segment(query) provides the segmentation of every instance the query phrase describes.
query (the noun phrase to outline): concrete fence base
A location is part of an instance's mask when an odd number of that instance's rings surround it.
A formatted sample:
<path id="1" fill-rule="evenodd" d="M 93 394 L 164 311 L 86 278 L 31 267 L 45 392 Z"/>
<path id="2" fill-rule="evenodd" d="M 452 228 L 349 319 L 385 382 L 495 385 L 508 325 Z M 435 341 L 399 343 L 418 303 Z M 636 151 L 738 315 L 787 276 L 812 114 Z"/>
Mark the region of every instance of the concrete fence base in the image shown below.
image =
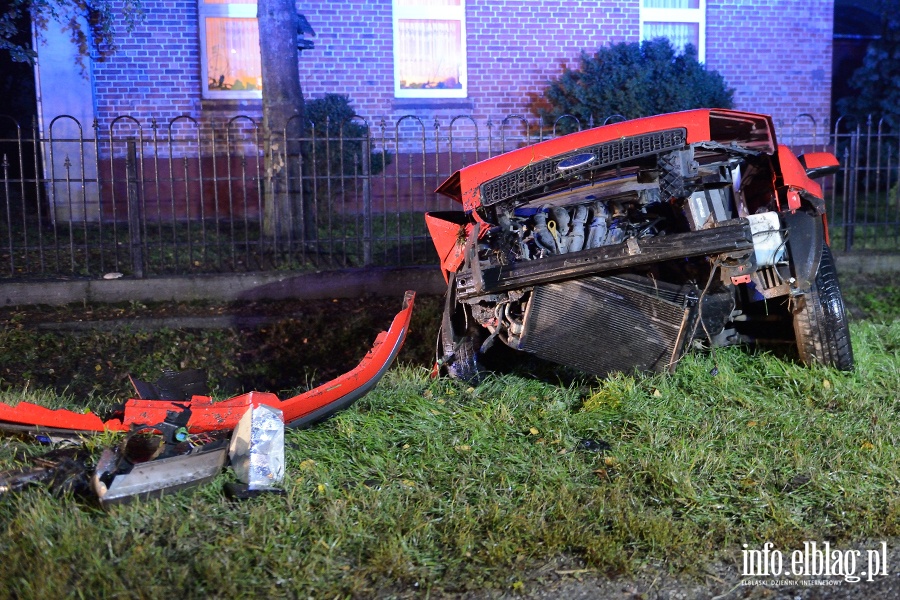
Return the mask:
<path id="1" fill-rule="evenodd" d="M 101 279 L 35 282 L 10 282 L 0 284 L 0 301 L 6 306 L 51 305 L 56 306 L 74 303 L 168 302 L 205 301 L 224 302 L 293 299 L 307 300 L 356 297 L 367 294 L 382 296 L 401 296 L 405 290 L 414 290 L 420 294 L 442 294 L 446 289 L 446 285 L 437 266 L 417 267 L 357 269 L 301 274 L 287 272 L 163 277 L 146 279 L 125 279 L 105 280 Z"/>
<path id="2" fill-rule="evenodd" d="M 302 274 L 284 272 L 163 277 L 146 279 L 127 279 L 105 280 L 101 279 L 33 282 L 10 282 L 0 284 L 0 302 L 7 306 L 48 305 L 62 305 L 75 303 L 166 302 L 204 301 L 224 302 L 265 300 L 350 298 L 368 294 L 379 296 L 398 296 L 410 289 L 422 294 L 443 294 L 447 287 L 437 266 L 410 267 L 353 269 Z M 836 253 L 839 274 L 874 274 L 900 271 L 900 254 Z"/>

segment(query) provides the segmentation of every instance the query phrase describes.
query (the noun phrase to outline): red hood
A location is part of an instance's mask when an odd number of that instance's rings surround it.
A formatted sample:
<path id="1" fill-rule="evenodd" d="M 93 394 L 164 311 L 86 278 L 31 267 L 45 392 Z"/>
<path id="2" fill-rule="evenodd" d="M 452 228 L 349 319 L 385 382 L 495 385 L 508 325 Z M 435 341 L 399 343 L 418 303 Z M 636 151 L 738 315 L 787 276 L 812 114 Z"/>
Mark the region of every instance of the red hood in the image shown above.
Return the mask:
<path id="1" fill-rule="evenodd" d="M 746 148 L 773 154 L 776 148 L 774 128 L 770 117 L 760 114 L 720 109 L 699 109 L 614 123 L 563 136 L 514 150 L 485 160 L 459 170 L 449 177 L 436 191 L 462 203 L 466 211 L 474 210 L 481 205 L 481 184 L 485 182 L 536 162 L 560 156 L 586 147 L 658 131 L 681 129 L 686 131 L 686 144 L 707 141 L 729 144 L 734 142 Z"/>

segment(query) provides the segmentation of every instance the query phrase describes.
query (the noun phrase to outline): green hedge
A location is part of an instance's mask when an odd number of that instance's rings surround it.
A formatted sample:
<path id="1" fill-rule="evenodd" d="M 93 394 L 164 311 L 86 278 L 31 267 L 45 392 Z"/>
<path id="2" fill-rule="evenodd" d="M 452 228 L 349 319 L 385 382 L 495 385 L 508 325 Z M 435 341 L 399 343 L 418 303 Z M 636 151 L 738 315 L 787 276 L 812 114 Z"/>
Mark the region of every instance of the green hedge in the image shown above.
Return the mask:
<path id="1" fill-rule="evenodd" d="M 560 116 L 568 114 L 576 116 L 585 127 L 592 117 L 595 124 L 602 124 L 607 117 L 617 115 L 633 118 L 696 108 L 732 108 L 734 90 L 728 88 L 723 77 L 715 71 L 709 70 L 697 60 L 696 48 L 688 44 L 683 54 L 678 54 L 666 38 L 658 38 L 649 41 L 613 44 L 600 48 L 595 54 L 581 53 L 580 68 L 574 70 L 566 69 L 560 77 L 550 82 L 545 94 L 549 107 L 542 110 L 541 114 L 546 124 L 551 126 Z M 560 131 L 567 132 L 577 128 L 571 119 L 562 119 L 557 126 Z"/>

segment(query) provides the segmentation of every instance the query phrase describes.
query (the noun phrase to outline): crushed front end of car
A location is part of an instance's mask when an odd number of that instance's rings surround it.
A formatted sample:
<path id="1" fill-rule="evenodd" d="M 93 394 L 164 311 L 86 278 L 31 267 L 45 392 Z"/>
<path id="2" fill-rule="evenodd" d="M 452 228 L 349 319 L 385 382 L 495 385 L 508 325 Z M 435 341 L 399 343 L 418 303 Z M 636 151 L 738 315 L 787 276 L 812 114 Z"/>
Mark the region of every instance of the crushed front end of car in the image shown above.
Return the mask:
<path id="1" fill-rule="evenodd" d="M 835 172 L 839 165 L 832 153 L 818 152 L 799 157 L 778 143 L 769 116 L 728 110 L 701 109 L 615 123 L 531 145 L 473 164 L 454 173 L 436 190 L 462 203 L 463 211 L 427 213 L 426 219 L 448 286 L 437 362 L 452 376 L 473 381 L 482 371 L 481 360 L 497 343 L 601 377 L 616 371 L 671 371 L 689 348 L 751 343 L 794 343 L 802 361 L 850 370 L 854 363 L 843 302 L 830 249 L 822 187 L 812 179 Z"/>

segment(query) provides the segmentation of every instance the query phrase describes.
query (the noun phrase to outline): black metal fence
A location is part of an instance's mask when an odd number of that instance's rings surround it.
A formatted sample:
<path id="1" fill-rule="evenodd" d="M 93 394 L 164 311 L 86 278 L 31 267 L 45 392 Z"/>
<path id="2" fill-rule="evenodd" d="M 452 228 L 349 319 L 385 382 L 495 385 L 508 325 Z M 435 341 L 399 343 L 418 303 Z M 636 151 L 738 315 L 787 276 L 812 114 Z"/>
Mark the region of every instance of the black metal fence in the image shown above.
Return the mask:
<path id="1" fill-rule="evenodd" d="M 40 132 L 37 126 L 23 127 L 7 117 L 0 117 L 0 278 L 106 277 L 272 270 L 330 269 L 374 265 L 400 265 L 437 262 L 422 219 L 426 210 L 455 210 L 459 205 L 433 192 L 457 168 L 556 135 L 558 127 L 545 128 L 519 114 L 496 121 L 459 116 L 440 123 L 406 115 L 395 122 L 356 120 L 346 123 L 309 124 L 302 138 L 263 141 L 260 123 L 243 115 L 217 124 L 181 117 L 164 124 L 122 116 L 103 127 L 87 126 L 68 116 L 57 117 Z M 824 180 L 833 246 L 844 249 L 894 250 L 900 243 L 900 202 L 897 197 L 900 178 L 900 137 L 881 120 L 855 124 L 841 118 L 830 132 L 805 114 L 779 127 L 780 141 L 800 150 L 833 150 L 841 160 L 842 172 Z"/>

